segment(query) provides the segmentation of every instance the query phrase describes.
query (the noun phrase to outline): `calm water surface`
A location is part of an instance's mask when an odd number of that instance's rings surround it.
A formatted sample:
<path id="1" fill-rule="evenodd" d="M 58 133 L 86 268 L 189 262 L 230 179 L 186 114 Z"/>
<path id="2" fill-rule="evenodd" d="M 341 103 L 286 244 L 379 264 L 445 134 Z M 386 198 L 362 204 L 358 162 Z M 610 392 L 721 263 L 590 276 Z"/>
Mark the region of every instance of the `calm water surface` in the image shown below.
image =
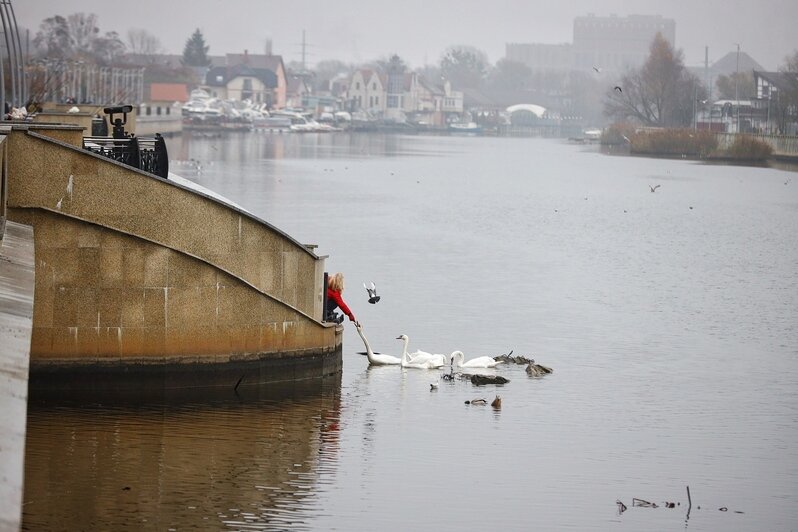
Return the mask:
<path id="1" fill-rule="evenodd" d="M 269 392 L 250 390 L 240 397 L 80 405 L 33 400 L 29 411 L 24 526 L 32 530 L 212 529 L 380 530 L 798 530 L 798 234 L 798 181 L 792 173 L 774 169 L 706 165 L 689 161 L 618 157 L 553 140 L 345 135 L 242 135 L 170 140 L 171 169 L 227 197 L 305 243 L 318 244 L 329 271 L 344 271 L 348 283 L 345 295 L 376 351 L 400 355 L 399 333 L 410 335 L 410 348 L 447 353 L 459 348 L 469 358 L 515 351 L 554 368 L 553 376 L 529 379 L 521 366 L 498 367 L 509 384 L 478 388 L 463 380 L 429 389 L 441 372 L 368 367 L 361 340 L 347 321 L 342 381 Z M 464 405 L 466 399 L 502 395 L 502 409 Z M 369 306 L 363 281 L 375 281 L 383 300 Z M 659 509 L 632 507 L 632 497 L 658 503 Z M 201 160 L 202 171 L 175 161 Z M 690 486 L 693 510 L 687 515 L 686 485 Z M 619 515 L 616 499 L 630 507 Z"/>

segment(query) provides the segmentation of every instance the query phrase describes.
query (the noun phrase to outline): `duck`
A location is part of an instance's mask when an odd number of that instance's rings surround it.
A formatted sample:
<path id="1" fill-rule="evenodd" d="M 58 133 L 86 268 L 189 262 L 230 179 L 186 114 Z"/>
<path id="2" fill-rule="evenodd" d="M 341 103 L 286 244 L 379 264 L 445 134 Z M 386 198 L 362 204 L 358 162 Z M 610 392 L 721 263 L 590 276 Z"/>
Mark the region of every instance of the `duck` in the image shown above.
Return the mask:
<path id="1" fill-rule="evenodd" d="M 453 367 L 455 366 L 467 368 L 492 368 L 504 362 L 504 360 L 496 360 L 489 356 L 484 356 L 465 361 L 463 352 L 458 350 L 453 352 L 450 356 L 451 363 Z"/>
<path id="2" fill-rule="evenodd" d="M 494 400 L 491 402 L 491 406 L 496 409 L 500 409 L 501 407 L 501 397 L 498 395 L 496 395 Z"/>
<path id="3" fill-rule="evenodd" d="M 381 354 L 375 354 L 372 350 L 368 341 L 363 332 L 361 325 L 356 325 L 356 329 L 358 333 L 363 341 L 367 351 L 367 355 L 370 365 L 400 365 L 402 361 L 400 358 L 391 355 Z"/>
<path id="4" fill-rule="evenodd" d="M 535 363 L 533 359 L 529 364 L 526 369 L 527 374 L 533 377 L 541 377 L 544 375 L 553 373 L 552 369 L 542 365 Z"/>
<path id="5" fill-rule="evenodd" d="M 434 369 L 439 368 L 445 364 L 439 360 L 435 360 L 429 359 L 421 361 L 419 360 L 411 360 L 408 354 L 407 349 L 409 338 L 407 335 L 403 334 L 395 338 L 403 341 L 403 349 L 402 356 L 400 360 L 401 366 L 404 368 L 417 369 Z"/>
<path id="6" fill-rule="evenodd" d="M 465 404 L 478 405 L 486 405 L 487 403 L 486 399 L 482 398 L 475 398 L 477 399 L 467 400 L 466 399 Z"/>

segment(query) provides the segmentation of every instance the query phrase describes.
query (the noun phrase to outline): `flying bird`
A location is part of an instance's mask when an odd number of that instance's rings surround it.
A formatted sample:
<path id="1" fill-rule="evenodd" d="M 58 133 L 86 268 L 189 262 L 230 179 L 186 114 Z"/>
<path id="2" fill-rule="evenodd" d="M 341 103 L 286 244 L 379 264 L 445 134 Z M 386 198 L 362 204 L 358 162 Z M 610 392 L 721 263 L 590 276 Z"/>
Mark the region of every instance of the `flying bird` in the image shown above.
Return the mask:
<path id="1" fill-rule="evenodd" d="M 619 86 L 615 86 L 614 89 L 616 91 L 619 93 L 622 93 L 622 88 Z"/>
<path id="2" fill-rule="evenodd" d="M 601 68 L 599 67 L 593 66 L 593 70 L 598 73 L 602 72 L 601 71 Z"/>
<path id="3" fill-rule="evenodd" d="M 650 190 L 652 193 L 656 192 L 656 190 L 662 185 L 658 184 L 653 186 L 649 184 Z"/>
<path id="4" fill-rule="evenodd" d="M 376 292 L 376 287 L 374 283 L 370 281 L 370 287 L 364 283 L 363 286 L 367 291 L 369 295 L 369 300 L 368 298 L 369 303 L 373 304 L 377 303 L 380 299 Z"/>

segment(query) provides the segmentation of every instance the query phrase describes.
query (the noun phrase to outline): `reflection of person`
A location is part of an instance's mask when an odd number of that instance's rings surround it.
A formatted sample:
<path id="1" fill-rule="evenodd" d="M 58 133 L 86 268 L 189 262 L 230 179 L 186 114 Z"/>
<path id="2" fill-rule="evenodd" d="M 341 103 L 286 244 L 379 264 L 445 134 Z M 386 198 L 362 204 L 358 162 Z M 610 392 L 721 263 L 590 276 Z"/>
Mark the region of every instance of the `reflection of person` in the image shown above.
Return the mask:
<path id="1" fill-rule="evenodd" d="M 349 317 L 350 321 L 354 322 L 356 326 L 359 325 L 353 313 L 352 312 L 343 300 L 342 295 L 344 288 L 344 278 L 343 274 L 339 272 L 329 277 L 327 289 L 327 307 L 325 310 L 325 314 L 329 316 L 334 312 L 336 308 L 340 308 L 343 313 Z"/>

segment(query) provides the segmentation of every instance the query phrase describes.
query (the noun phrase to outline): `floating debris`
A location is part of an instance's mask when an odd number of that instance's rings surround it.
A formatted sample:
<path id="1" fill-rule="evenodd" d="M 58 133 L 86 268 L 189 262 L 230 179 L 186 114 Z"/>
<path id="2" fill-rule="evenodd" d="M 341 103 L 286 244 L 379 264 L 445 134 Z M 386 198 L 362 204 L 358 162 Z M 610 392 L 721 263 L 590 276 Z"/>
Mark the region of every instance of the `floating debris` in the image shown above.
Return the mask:
<path id="1" fill-rule="evenodd" d="M 639 507 L 658 508 L 658 504 L 654 503 L 641 499 L 633 498 L 632 501 L 632 505 L 635 507 Z"/>
<path id="2" fill-rule="evenodd" d="M 632 507 L 657 508 L 660 507 L 655 503 L 642 499 L 636 498 L 632 498 Z M 689 486 L 686 487 L 688 500 L 687 507 L 687 519 L 689 519 L 692 506 L 692 498 L 690 492 Z M 666 508 L 672 509 L 682 505 L 680 502 L 669 502 L 667 501 L 662 504 Z M 623 513 L 627 508 L 625 504 L 619 500 L 615 500 L 618 507 L 619 514 Z M 724 506 L 717 509 L 722 512 L 728 512 L 729 508 Z M 734 513 L 739 514 L 744 514 L 744 512 L 739 510 L 734 510 Z M 700 506 L 695 507 L 700 510 Z"/>
<path id="3" fill-rule="evenodd" d="M 527 364 L 535 361 L 522 355 L 512 356 L 513 350 L 508 353 L 499 355 L 492 358 L 497 361 L 508 363 L 521 364 Z"/>
<path id="4" fill-rule="evenodd" d="M 553 373 L 552 369 L 543 365 L 537 364 L 533 361 L 529 363 L 526 369 L 527 374 L 533 377 L 541 377 L 545 375 Z"/>
<path id="5" fill-rule="evenodd" d="M 505 384 L 510 381 L 504 377 L 496 375 L 497 376 L 488 375 L 472 374 L 470 378 L 471 383 L 476 385 L 497 384 Z"/>

